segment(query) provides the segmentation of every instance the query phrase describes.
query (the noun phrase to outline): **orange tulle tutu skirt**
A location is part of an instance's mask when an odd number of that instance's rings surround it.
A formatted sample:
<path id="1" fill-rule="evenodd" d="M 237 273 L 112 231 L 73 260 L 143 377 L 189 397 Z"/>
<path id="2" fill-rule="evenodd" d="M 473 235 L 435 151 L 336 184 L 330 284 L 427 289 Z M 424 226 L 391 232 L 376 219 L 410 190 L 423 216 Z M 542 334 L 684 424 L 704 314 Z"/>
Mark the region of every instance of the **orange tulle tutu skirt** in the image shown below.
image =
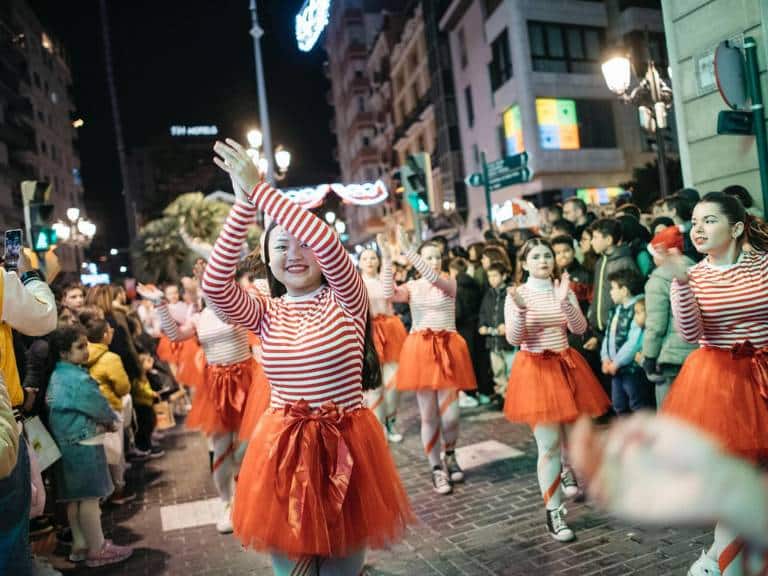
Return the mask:
<path id="1" fill-rule="evenodd" d="M 401 538 L 407 525 L 414 521 L 408 500 L 383 435 L 381 425 L 370 410 L 363 408 L 344 412 L 331 403 L 313 411 L 304 400 L 293 405 L 278 409 L 271 408 L 262 416 L 251 438 L 239 475 L 233 509 L 234 532 L 244 546 L 264 551 L 274 551 L 292 557 L 311 555 L 337 557 L 346 556 L 361 549 L 386 547 Z"/>
<path id="2" fill-rule="evenodd" d="M 178 365 L 178 360 L 181 349 L 184 343 L 182 342 L 172 342 L 165 334 L 161 334 L 156 350 L 156 354 L 159 359 L 169 364 Z"/>
<path id="3" fill-rule="evenodd" d="M 401 350 L 408 334 L 402 322 L 398 316 L 394 315 L 382 315 L 373 316 L 372 325 L 373 340 L 380 364 L 398 362 Z"/>
<path id="4" fill-rule="evenodd" d="M 194 388 L 204 385 L 205 374 L 206 370 L 206 358 L 203 349 L 199 344 L 196 339 L 192 338 L 184 341 L 183 346 L 179 354 L 178 359 L 176 377 L 179 382 L 187 387 Z"/>
<path id="5" fill-rule="evenodd" d="M 226 365 L 207 365 L 205 372 L 205 377 L 201 386 L 196 387 L 191 409 L 187 417 L 185 424 L 187 428 L 199 430 L 208 435 L 237 431 L 240 427 L 253 375 L 253 358 L 238 363 Z"/>
<path id="6" fill-rule="evenodd" d="M 400 390 L 440 390 L 444 389 L 473 390 L 477 388 L 476 378 L 466 342 L 456 331 L 433 331 L 428 329 L 410 333 L 404 343 L 400 355 L 398 370 L 396 376 L 396 387 Z"/>
<path id="7" fill-rule="evenodd" d="M 242 441 L 248 441 L 261 417 L 270 405 L 271 393 L 270 386 L 262 367 L 259 363 L 254 361 L 253 364 L 253 375 L 239 431 L 239 439 Z"/>
<path id="8" fill-rule="evenodd" d="M 596 417 L 602 415 L 610 408 L 610 400 L 587 363 L 580 354 L 569 348 L 559 353 L 550 351 L 535 353 L 522 350 L 516 353 L 511 370 L 504 408 L 504 414 L 509 421 L 527 423 L 533 428 L 536 424 L 574 422 L 582 414 Z"/>
<path id="9" fill-rule="evenodd" d="M 701 348 L 690 354 L 672 385 L 662 407 L 662 413 L 684 420 L 708 433 L 721 442 L 725 449 L 744 457 L 754 460 L 768 458 L 768 348 L 756 350 L 747 344 L 730 349 Z"/>

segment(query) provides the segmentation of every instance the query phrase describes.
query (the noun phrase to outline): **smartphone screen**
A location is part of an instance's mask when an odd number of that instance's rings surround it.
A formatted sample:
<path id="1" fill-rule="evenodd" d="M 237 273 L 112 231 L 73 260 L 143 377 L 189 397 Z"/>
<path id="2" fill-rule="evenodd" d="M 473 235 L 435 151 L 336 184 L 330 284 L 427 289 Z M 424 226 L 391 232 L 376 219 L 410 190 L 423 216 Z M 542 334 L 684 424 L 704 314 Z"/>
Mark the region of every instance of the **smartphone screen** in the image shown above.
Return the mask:
<path id="1" fill-rule="evenodd" d="M 16 270 L 18 267 L 18 262 L 22 246 L 22 229 L 13 229 L 5 231 L 5 266 L 7 270 Z"/>

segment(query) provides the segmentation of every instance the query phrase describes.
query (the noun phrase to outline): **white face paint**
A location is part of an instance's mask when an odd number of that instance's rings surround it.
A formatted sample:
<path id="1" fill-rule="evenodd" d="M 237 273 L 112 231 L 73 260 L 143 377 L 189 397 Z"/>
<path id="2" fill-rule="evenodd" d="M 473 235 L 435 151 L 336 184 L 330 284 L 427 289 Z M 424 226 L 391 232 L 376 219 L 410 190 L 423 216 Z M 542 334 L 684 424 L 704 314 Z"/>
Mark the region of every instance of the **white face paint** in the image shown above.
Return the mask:
<path id="1" fill-rule="evenodd" d="M 318 262 L 313 252 L 307 244 L 300 242 L 279 225 L 270 232 L 268 249 L 270 270 L 276 279 L 286 287 L 287 294 L 291 296 L 300 296 L 312 292 L 322 285 L 322 273 Z"/>
<path id="2" fill-rule="evenodd" d="M 359 264 L 361 272 L 368 276 L 373 276 L 377 274 L 379 269 L 379 258 L 375 251 L 369 249 L 362 252 L 359 258 Z"/>

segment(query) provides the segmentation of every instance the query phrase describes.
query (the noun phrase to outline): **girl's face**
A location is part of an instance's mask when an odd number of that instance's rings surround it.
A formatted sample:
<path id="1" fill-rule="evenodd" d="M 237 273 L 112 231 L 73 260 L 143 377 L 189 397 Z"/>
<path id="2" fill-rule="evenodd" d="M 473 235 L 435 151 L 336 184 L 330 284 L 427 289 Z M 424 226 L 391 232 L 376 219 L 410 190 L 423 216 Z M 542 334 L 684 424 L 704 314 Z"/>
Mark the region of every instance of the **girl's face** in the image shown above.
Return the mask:
<path id="1" fill-rule="evenodd" d="M 73 288 L 67 291 L 62 300 L 62 306 L 75 311 L 79 310 L 84 306 L 85 298 L 83 291 L 79 288 Z"/>
<path id="2" fill-rule="evenodd" d="M 166 300 L 169 304 L 173 304 L 178 303 L 180 298 L 179 295 L 179 291 L 178 287 L 174 285 L 170 285 L 165 288 L 164 292 Z"/>
<path id="3" fill-rule="evenodd" d="M 586 229 L 582 234 L 579 242 L 580 248 L 582 253 L 586 253 L 590 251 L 591 247 L 592 236 Z"/>
<path id="4" fill-rule="evenodd" d="M 743 233 L 744 225 L 740 221 L 732 226 L 718 204 L 710 202 L 703 202 L 696 205 L 693 212 L 690 236 L 698 252 L 709 254 L 719 254 L 727 251 L 736 240 Z"/>
<path id="5" fill-rule="evenodd" d="M 644 329 L 646 320 L 646 309 L 644 301 L 637 301 L 634 306 L 634 319 L 638 326 Z"/>
<path id="6" fill-rule="evenodd" d="M 491 260 L 490 259 L 487 255 L 483 255 L 481 258 L 481 265 L 484 270 L 487 271 L 491 264 Z"/>
<path id="7" fill-rule="evenodd" d="M 421 257 L 433 270 L 439 274 L 442 268 L 442 255 L 441 251 L 438 247 L 429 245 L 423 248 L 421 252 Z"/>
<path id="8" fill-rule="evenodd" d="M 70 350 L 62 353 L 62 360 L 69 362 L 76 365 L 86 365 L 89 356 L 88 349 L 88 342 L 86 336 L 83 335 L 71 345 Z"/>
<path id="9" fill-rule="evenodd" d="M 313 252 L 307 244 L 300 242 L 279 225 L 270 232 L 268 249 L 270 270 L 276 279 L 285 286 L 288 296 L 299 296 L 310 293 L 320 287 L 322 283 L 322 273 L 318 262 Z"/>
<path id="10" fill-rule="evenodd" d="M 537 245 L 530 250 L 525 260 L 524 269 L 533 277 L 539 279 L 546 279 L 551 277 L 554 270 L 554 256 L 552 252 L 547 246 Z"/>
<path id="11" fill-rule="evenodd" d="M 372 276 L 378 273 L 379 265 L 379 259 L 376 253 L 372 250 L 365 250 L 360 254 L 359 262 L 360 270 L 366 275 Z"/>

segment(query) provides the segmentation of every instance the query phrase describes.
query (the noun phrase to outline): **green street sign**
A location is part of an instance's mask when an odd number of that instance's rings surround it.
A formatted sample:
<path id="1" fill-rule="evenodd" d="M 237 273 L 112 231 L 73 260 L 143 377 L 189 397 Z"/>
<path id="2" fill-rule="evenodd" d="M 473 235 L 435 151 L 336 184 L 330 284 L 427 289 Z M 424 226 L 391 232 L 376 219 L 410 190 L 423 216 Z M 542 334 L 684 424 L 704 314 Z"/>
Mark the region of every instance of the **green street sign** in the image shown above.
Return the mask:
<path id="1" fill-rule="evenodd" d="M 513 171 L 506 171 L 497 173 L 493 176 L 489 177 L 488 187 L 490 192 L 516 184 L 527 182 L 530 180 L 530 170 L 526 167 Z"/>
<path id="2" fill-rule="evenodd" d="M 470 187 L 478 187 L 483 186 L 484 182 L 482 174 L 477 172 L 469 175 L 465 180 L 466 185 Z"/>
<path id="3" fill-rule="evenodd" d="M 503 162 L 505 167 L 511 170 L 519 169 L 527 166 L 528 160 L 528 153 L 525 151 L 511 156 L 507 156 L 503 158 Z"/>

